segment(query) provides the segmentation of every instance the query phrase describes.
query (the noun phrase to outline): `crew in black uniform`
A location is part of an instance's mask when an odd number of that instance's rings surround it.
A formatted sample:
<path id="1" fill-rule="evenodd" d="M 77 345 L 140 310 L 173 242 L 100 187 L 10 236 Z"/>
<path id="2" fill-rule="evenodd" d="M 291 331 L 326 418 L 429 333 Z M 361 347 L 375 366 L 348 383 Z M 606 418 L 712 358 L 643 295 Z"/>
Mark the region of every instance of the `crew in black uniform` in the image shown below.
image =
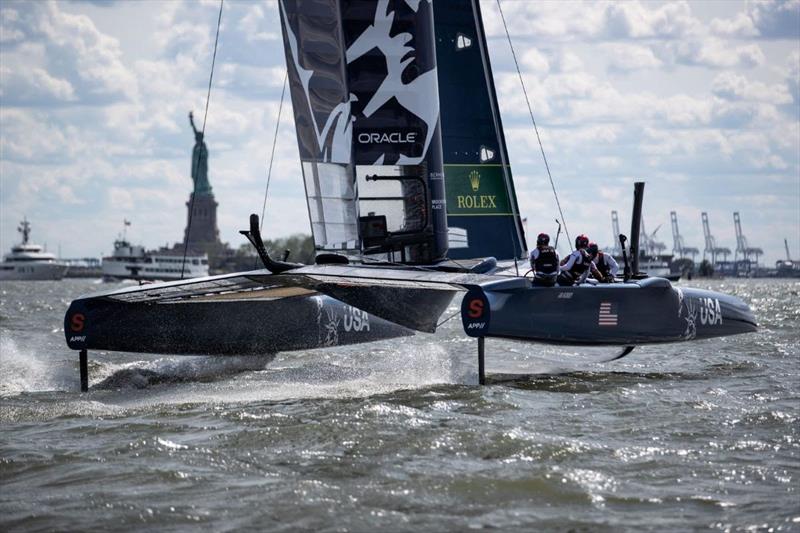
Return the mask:
<path id="1" fill-rule="evenodd" d="M 531 268 L 534 274 L 533 283 L 539 286 L 554 286 L 559 272 L 559 260 L 557 252 L 553 247 L 549 246 L 550 237 L 545 233 L 540 233 L 537 238 L 537 246 L 530 254 L 530 260 Z"/>
<path id="2" fill-rule="evenodd" d="M 600 277 L 595 276 L 600 282 L 607 283 L 613 283 L 616 276 L 619 270 L 619 266 L 616 260 L 611 256 L 600 251 L 598 245 L 592 242 L 589 245 L 587 249 L 591 257 L 594 264 L 599 272 Z"/>
<path id="3" fill-rule="evenodd" d="M 586 235 L 580 234 L 575 241 L 575 249 L 562 263 L 559 275 L 557 281 L 560 286 L 568 286 L 577 285 L 584 282 L 590 273 L 594 274 L 598 278 L 600 275 L 587 250 L 590 241 Z"/>

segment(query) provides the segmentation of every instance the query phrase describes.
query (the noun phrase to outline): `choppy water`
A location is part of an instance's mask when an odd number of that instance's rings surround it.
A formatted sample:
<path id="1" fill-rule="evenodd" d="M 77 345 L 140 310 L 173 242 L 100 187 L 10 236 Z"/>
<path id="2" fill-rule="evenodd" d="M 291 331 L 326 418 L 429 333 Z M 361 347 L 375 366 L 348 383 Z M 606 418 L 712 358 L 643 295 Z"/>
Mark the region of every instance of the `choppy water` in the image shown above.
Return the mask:
<path id="1" fill-rule="evenodd" d="M 455 531 L 478 528 L 513 530 L 800 530 L 800 283 L 783 280 L 714 281 L 697 285 L 737 294 L 751 304 L 762 328 L 755 334 L 693 343 L 641 348 L 617 363 L 598 363 L 610 350 L 555 348 L 490 340 L 487 344 L 487 372 L 525 372 L 527 377 L 482 388 L 476 386 L 475 341 L 464 338 L 458 318 L 447 323 L 439 333 L 363 346 L 281 354 L 273 358 L 170 357 L 115 353 L 90 353 L 91 392 L 79 395 L 77 355 L 64 347 L 62 316 L 71 298 L 102 287 L 82 279 L 55 283 L 3 283 L 0 287 L 0 520 L 1 530 L 233 529 L 355 531 Z"/>

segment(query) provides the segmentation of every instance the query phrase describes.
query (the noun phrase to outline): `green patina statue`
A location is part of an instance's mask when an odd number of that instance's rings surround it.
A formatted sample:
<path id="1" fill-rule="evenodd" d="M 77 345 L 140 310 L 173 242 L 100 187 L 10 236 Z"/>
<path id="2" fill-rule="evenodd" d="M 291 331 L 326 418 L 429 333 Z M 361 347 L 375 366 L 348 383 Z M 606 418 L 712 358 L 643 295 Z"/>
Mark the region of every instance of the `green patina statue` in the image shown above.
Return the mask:
<path id="1" fill-rule="evenodd" d="M 195 138 L 195 143 L 192 154 L 191 176 L 194 183 L 194 194 L 199 195 L 211 196 L 212 192 L 212 188 L 208 180 L 208 151 L 204 139 L 204 133 L 197 130 L 194 123 L 192 111 L 189 114 L 190 123 L 194 132 Z"/>

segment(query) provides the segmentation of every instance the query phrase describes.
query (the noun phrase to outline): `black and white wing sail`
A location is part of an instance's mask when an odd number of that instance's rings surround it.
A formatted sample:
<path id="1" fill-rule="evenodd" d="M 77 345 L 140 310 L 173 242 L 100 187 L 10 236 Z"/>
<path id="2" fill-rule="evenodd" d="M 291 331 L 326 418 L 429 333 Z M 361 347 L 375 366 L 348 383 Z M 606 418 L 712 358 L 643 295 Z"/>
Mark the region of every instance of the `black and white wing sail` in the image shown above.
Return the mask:
<path id="1" fill-rule="evenodd" d="M 429 264 L 447 257 L 447 227 L 439 118 L 439 103 L 432 5 L 429 0 L 411 2 L 383 0 L 368 2 L 357 0 L 281 0 L 280 10 L 289 81 L 312 230 L 317 249 L 355 254 L 368 254 L 410 263 Z"/>

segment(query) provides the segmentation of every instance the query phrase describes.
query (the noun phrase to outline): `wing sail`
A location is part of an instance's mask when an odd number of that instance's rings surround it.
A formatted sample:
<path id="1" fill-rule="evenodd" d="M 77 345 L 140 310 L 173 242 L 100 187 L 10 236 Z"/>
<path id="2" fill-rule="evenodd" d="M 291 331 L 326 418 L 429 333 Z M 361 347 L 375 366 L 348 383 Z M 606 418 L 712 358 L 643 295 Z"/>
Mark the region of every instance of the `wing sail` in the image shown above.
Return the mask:
<path id="1" fill-rule="evenodd" d="M 280 9 L 289 81 L 312 231 L 317 249 L 350 253 L 382 254 L 394 261 L 428 264 L 444 259 L 447 253 L 447 226 L 441 150 L 438 89 L 432 6 L 430 0 L 406 2 L 347 0 L 281 0 Z"/>

